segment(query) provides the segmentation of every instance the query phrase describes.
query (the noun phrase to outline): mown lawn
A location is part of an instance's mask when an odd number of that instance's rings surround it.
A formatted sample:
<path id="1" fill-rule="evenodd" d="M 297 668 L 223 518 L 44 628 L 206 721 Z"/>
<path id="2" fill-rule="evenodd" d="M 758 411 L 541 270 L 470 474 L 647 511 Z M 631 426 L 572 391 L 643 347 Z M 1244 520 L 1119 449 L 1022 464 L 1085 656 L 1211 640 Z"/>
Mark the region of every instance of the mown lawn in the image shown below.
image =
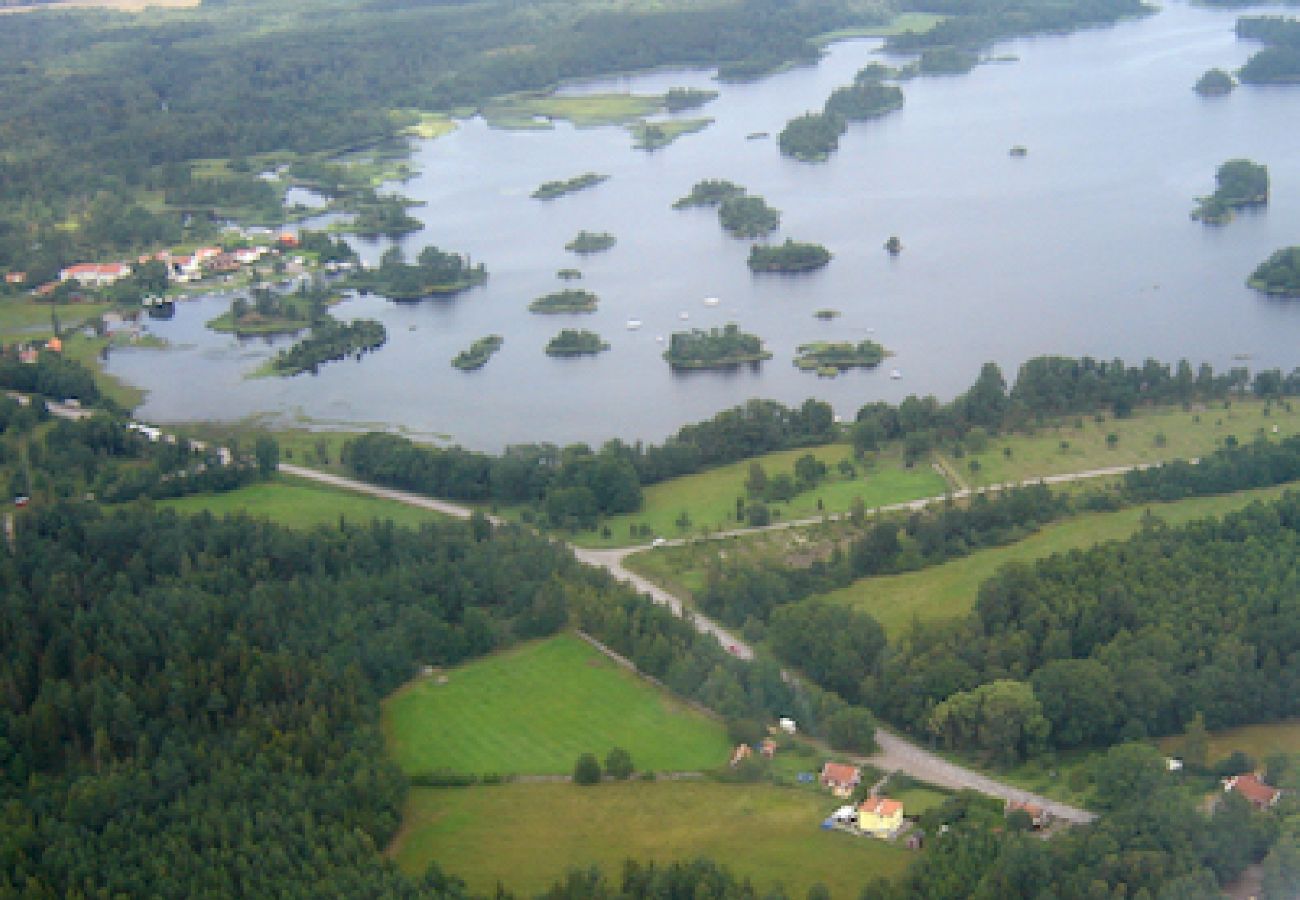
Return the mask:
<path id="1" fill-rule="evenodd" d="M 1221 447 L 1229 435 L 1246 444 L 1261 433 L 1280 438 L 1300 431 L 1300 405 L 1291 400 L 1291 412 L 1283 405 L 1273 405 L 1266 416 L 1264 402 L 1246 397 L 1226 405 L 1221 400 L 1184 412 L 1179 406 L 1139 410 L 1130 418 L 1118 419 L 1106 414 L 1099 423 L 1092 416 L 1066 417 L 1062 425 L 1039 428 L 1034 435 L 1013 434 L 991 440 L 985 451 L 949 461 L 964 480 L 974 486 L 1024 480 L 1044 475 L 1084 471 L 1098 468 L 1203 456 Z M 1106 440 L 1112 432 L 1118 439 L 1113 448 Z M 971 460 L 979 461 L 978 471 L 970 471 Z"/>
<path id="2" fill-rule="evenodd" d="M 648 525 L 656 536 L 674 538 L 745 527 L 736 517 L 736 499 L 747 497 L 745 485 L 753 461 L 762 466 L 769 480 L 778 474 L 792 474 L 796 459 L 810 453 L 826 465 L 829 473 L 816 487 L 796 495 L 790 502 L 768 504 L 776 513 L 776 522 L 847 512 L 856 496 L 869 508 L 943 494 L 948 488 L 946 480 L 927 465 L 919 464 L 911 468 L 904 467 L 897 453 L 884 453 L 869 466 L 857 463 L 855 477 L 847 478 L 838 472 L 839 461 L 852 458 L 852 450 L 846 443 L 777 452 L 653 485 L 644 489 L 644 505 L 640 512 L 610 517 L 604 522 L 611 534 L 605 539 L 600 532 L 581 532 L 568 538 L 577 545 L 594 547 L 625 546 L 649 542 L 646 538 L 632 536 L 633 525 Z"/>
<path id="3" fill-rule="evenodd" d="M 383 726 L 390 753 L 404 771 L 411 774 L 445 771 L 482 774 L 570 774 L 580 753 L 592 752 L 602 759 L 613 746 L 628 750 L 638 771 L 693 771 L 714 769 L 726 763 L 730 747 L 723 726 L 686 706 L 604 657 L 576 636 L 567 634 L 525 645 L 445 672 L 446 684 L 435 677 L 420 678 L 400 689 L 383 702 Z"/>
<path id="4" fill-rule="evenodd" d="M 820 830 L 820 823 L 836 804 L 828 795 L 766 785 L 727 785 L 710 782 L 631 782 L 584 787 L 567 784 L 521 784 L 453 789 L 413 789 L 408 797 L 403 828 L 388 853 L 406 873 L 421 873 L 432 860 L 467 881 L 471 891 L 491 894 L 499 879 L 506 889 L 525 896 L 538 894 L 572 867 L 598 865 L 616 886 L 624 859 L 667 861 L 708 856 L 765 891 L 779 884 L 789 897 L 803 897 L 816 882 L 825 885 L 836 899 L 854 900 L 864 884 L 878 876 L 896 877 L 913 857 L 906 851 L 880 841 Z"/>
<path id="5" fill-rule="evenodd" d="M 896 637 L 915 619 L 930 621 L 961 616 L 972 610 L 980 584 L 1009 562 L 1031 562 L 1059 552 L 1090 547 L 1103 541 L 1124 539 L 1139 529 L 1148 510 L 1171 525 L 1239 509 L 1254 501 L 1278 496 L 1289 488 L 1282 486 L 1222 496 L 1194 498 L 1170 504 L 1143 505 L 1110 513 L 1083 514 L 1048 526 L 1016 544 L 986 550 L 930 568 L 898 575 L 862 579 L 837 591 L 821 595 L 821 599 L 850 606 L 873 614 L 892 637 Z"/>
<path id="6" fill-rule="evenodd" d="M 337 489 L 300 479 L 281 475 L 269 481 L 252 484 L 230 492 L 193 495 L 160 502 L 159 506 L 189 513 L 208 511 L 218 516 L 241 513 L 256 518 L 264 518 L 294 528 L 308 528 L 318 525 L 337 525 L 341 519 L 357 524 L 390 519 L 400 525 L 415 527 L 424 522 L 447 520 L 438 513 L 391 501 Z"/>

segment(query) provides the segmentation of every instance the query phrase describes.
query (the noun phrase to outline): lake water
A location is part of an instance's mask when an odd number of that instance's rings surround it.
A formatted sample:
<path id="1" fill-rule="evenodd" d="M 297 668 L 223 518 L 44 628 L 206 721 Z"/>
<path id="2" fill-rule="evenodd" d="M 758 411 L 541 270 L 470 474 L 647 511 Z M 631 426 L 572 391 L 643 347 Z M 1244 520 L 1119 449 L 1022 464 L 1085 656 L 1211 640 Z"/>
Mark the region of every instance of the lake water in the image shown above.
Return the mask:
<path id="1" fill-rule="evenodd" d="M 853 124 L 827 164 L 804 164 L 780 157 L 774 141 L 787 118 L 815 107 L 879 53 L 876 40 L 837 43 L 819 64 L 744 85 L 714 85 L 708 72 L 661 72 L 573 86 L 570 92 L 662 92 L 673 86 L 716 87 L 722 96 L 696 113 L 716 118 L 713 126 L 654 153 L 636 151 L 622 128 L 510 132 L 470 120 L 452 135 L 420 145 L 413 160 L 422 173 L 402 189 L 427 204 L 413 211 L 426 227 L 402 242 L 410 257 L 430 242 L 486 262 L 490 282 L 455 299 L 396 305 L 372 296 L 346 301 L 337 314 L 380 318 L 389 330 L 389 343 L 377 353 L 292 379 L 247 379 L 276 344 L 237 341 L 202 328 L 229 300 L 214 298 L 181 305 L 173 320 L 152 325 L 175 349 L 114 352 L 109 371 L 150 390 L 141 417 L 159 421 L 240 417 L 256 413 L 320 426 L 398 428 L 491 450 L 520 441 L 660 440 L 681 425 L 758 395 L 793 404 L 815 395 L 847 417 L 866 401 L 932 393 L 947 400 L 972 382 L 984 360 L 998 361 L 1009 380 L 1024 359 L 1040 354 L 1206 361 L 1226 370 L 1236 354 L 1250 354 L 1252 368 L 1300 365 L 1300 302 L 1265 298 L 1243 286 L 1248 273 L 1275 248 L 1300 241 L 1300 88 L 1241 88 L 1226 98 L 1200 99 L 1190 87 L 1207 67 L 1237 68 L 1257 48 L 1232 34 L 1237 13 L 1178 5 L 1146 19 L 1073 35 L 1006 42 L 994 50 L 1019 61 L 980 66 L 969 75 L 906 81 L 904 109 L 877 122 Z M 670 203 L 709 176 L 736 181 L 784 213 L 777 238 L 822 242 L 836 255 L 828 268 L 807 276 L 752 276 L 745 264 L 749 244 L 724 235 L 712 210 L 673 211 Z M 755 371 L 674 375 L 659 356 L 671 331 L 732 322 L 763 337 L 775 357 Z M 1215 167 L 1234 156 L 1267 163 L 1274 187 L 1269 208 L 1217 229 L 1188 220 L 1194 197 L 1211 192 Z M 869 335 L 896 354 L 880 368 L 822 380 L 791 365 L 797 344 L 819 339 L 859 340 Z M 602 301 L 595 315 L 541 316 L 526 312 L 529 300 L 562 286 L 554 273 L 572 265 Z M 589 327 L 613 345 L 595 359 L 550 359 L 542 353 L 546 341 L 563 327 Z M 611 175 L 605 184 L 548 203 L 528 197 L 537 184 L 590 170 Z M 488 332 L 504 335 L 504 347 L 481 371 L 463 374 L 448 363 L 457 352 Z M 617 235 L 612 251 L 580 259 L 562 248 L 582 228 Z M 905 243 L 901 257 L 890 258 L 881 245 L 893 233 Z M 843 312 L 838 320 L 819 322 L 811 313 L 826 306 Z M 376 259 L 385 245 L 357 243 L 368 258 Z M 1016 143 L 1029 148 L 1025 159 L 1007 155 Z"/>

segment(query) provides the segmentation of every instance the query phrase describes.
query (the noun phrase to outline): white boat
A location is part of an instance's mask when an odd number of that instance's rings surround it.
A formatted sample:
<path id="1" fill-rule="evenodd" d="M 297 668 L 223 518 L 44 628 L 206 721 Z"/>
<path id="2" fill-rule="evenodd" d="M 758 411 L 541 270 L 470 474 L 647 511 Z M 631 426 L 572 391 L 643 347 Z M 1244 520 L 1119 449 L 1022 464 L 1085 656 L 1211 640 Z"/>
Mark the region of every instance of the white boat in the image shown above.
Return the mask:
<path id="1" fill-rule="evenodd" d="M 661 334 L 660 336 L 656 336 L 655 341 L 659 343 L 663 343 L 664 342 L 664 338 Z"/>
<path id="2" fill-rule="evenodd" d="M 689 313 L 685 311 L 679 313 L 679 320 L 685 320 L 689 319 Z"/>
<path id="3" fill-rule="evenodd" d="M 894 380 L 902 379 L 902 374 L 900 370 L 896 369 L 891 369 L 889 377 Z"/>
<path id="4" fill-rule="evenodd" d="M 636 330 L 640 328 L 642 324 L 641 320 L 634 318 L 627 320 L 626 326 L 628 330 Z"/>
<path id="5" fill-rule="evenodd" d="M 720 299 L 716 297 L 706 297 L 703 301 L 704 305 L 709 306 L 716 306 L 720 304 Z"/>

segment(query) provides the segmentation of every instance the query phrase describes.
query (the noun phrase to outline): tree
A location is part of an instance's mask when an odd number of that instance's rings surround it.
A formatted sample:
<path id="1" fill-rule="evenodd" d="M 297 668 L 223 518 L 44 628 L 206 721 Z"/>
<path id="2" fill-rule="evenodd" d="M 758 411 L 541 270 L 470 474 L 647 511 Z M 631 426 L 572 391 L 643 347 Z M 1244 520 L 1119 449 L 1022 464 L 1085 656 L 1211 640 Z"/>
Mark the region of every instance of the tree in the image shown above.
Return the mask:
<path id="1" fill-rule="evenodd" d="M 630 777 L 634 770 L 633 761 L 628 751 L 620 747 L 613 747 L 608 753 L 604 762 L 605 773 L 616 779 L 624 780 Z"/>
<path id="2" fill-rule="evenodd" d="M 1096 804 L 1104 809 L 1114 809 L 1133 802 L 1134 798 L 1152 796 L 1165 781 L 1166 775 L 1164 758 L 1158 749 L 1144 743 L 1127 743 L 1110 748 L 1106 755 L 1093 764 Z"/>
<path id="3" fill-rule="evenodd" d="M 845 707 L 832 715 L 827 726 L 827 738 L 832 748 L 838 750 L 865 753 L 874 752 L 877 748 L 874 736 L 876 727 L 875 719 L 868 710 L 860 707 Z"/>
<path id="4" fill-rule="evenodd" d="M 1198 710 L 1186 726 L 1183 738 L 1181 751 L 1183 760 L 1187 766 L 1196 771 L 1203 771 L 1208 763 L 1209 738 L 1203 714 Z"/>
<path id="5" fill-rule="evenodd" d="M 260 435 L 255 441 L 254 453 L 259 473 L 264 478 L 269 478 L 277 469 L 279 461 L 279 446 L 277 441 L 268 435 Z"/>
<path id="6" fill-rule="evenodd" d="M 594 785 L 600 782 L 602 774 L 600 764 L 593 753 L 583 753 L 576 759 L 573 776 L 574 783 L 581 785 Z"/>

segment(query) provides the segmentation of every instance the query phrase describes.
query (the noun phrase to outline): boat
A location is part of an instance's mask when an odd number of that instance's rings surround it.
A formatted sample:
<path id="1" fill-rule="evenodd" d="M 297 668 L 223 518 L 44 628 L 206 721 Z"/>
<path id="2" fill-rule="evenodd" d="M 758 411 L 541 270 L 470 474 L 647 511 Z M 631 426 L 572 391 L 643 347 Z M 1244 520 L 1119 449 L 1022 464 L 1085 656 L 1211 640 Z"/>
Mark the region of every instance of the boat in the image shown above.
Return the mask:
<path id="1" fill-rule="evenodd" d="M 902 372 L 898 369 L 892 369 L 889 374 L 889 377 L 893 380 L 898 380 L 902 378 Z"/>
<path id="2" fill-rule="evenodd" d="M 1009 149 L 1009 155 L 1013 157 L 1023 157 L 1027 156 L 1027 148 L 1022 145 L 1015 145 Z"/>
<path id="3" fill-rule="evenodd" d="M 689 313 L 685 311 L 679 312 L 679 319 L 684 321 L 689 319 Z"/>
<path id="4" fill-rule="evenodd" d="M 655 341 L 658 343 L 663 343 L 665 338 L 661 335 L 657 336 L 656 335 Z"/>
<path id="5" fill-rule="evenodd" d="M 627 320 L 626 326 L 628 330 L 636 330 L 640 328 L 642 324 L 641 320 L 634 318 L 632 318 Z"/>
<path id="6" fill-rule="evenodd" d="M 704 305 L 709 306 L 716 306 L 720 304 L 720 299 L 716 297 L 706 297 L 703 301 Z"/>

